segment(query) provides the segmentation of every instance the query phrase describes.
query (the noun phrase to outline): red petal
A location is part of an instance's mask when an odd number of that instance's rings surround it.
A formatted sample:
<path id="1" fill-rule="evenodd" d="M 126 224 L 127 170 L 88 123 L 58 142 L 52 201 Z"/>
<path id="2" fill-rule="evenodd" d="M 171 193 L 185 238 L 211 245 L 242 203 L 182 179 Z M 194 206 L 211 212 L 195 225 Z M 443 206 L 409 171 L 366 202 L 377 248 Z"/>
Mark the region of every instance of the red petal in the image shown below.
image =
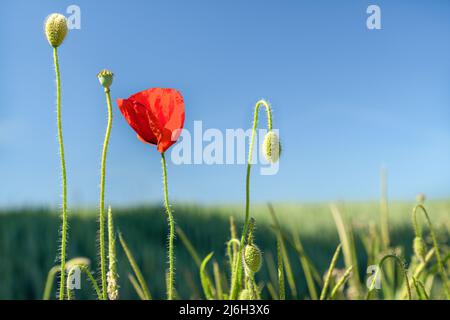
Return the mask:
<path id="1" fill-rule="evenodd" d="M 126 116 L 122 110 L 122 112 L 129 123 L 138 134 L 140 139 L 150 143 L 157 144 L 159 152 L 163 153 L 178 139 L 184 124 L 185 115 L 183 98 L 179 91 L 174 89 L 152 88 L 135 94 L 128 99 L 123 101 L 134 106 L 140 106 L 134 113 L 138 119 L 134 119 L 133 123 L 129 120 L 130 116 Z M 152 132 L 153 136 L 149 139 L 148 129 Z M 125 107 L 126 111 L 131 107 Z M 119 104 L 119 108 L 123 109 Z"/>
<path id="2" fill-rule="evenodd" d="M 135 101 L 128 99 L 117 99 L 117 103 L 121 112 L 128 123 L 134 130 L 142 141 L 152 144 L 156 145 L 158 140 L 157 139 L 149 125 L 148 116 L 148 111 L 146 107 L 142 105 Z"/>

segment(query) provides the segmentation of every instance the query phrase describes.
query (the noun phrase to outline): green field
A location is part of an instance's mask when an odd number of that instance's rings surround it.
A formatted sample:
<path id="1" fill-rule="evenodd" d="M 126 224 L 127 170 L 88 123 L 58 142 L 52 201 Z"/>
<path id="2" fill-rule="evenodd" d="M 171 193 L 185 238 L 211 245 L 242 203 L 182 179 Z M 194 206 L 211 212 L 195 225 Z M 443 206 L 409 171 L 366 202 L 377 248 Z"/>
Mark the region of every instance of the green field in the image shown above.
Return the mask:
<path id="1" fill-rule="evenodd" d="M 41 299 L 48 271 L 55 263 L 60 220 L 57 211 L 46 209 L 0 210 L 0 299 Z M 141 268 L 153 298 L 165 298 L 165 282 L 167 230 L 166 218 L 162 206 L 113 209 L 116 229 L 122 233 Z M 329 206 L 325 204 L 273 204 L 285 235 L 290 238 L 292 233 L 300 237 L 306 255 L 317 270 L 320 279 L 326 271 L 339 240 L 339 236 Z M 209 206 L 179 205 L 173 207 L 177 225 L 181 227 L 203 259 L 209 252 L 214 251 L 213 261 L 218 261 L 221 273 L 223 289 L 227 290 L 229 271 L 226 253 L 226 243 L 230 237 L 229 217 L 234 215 L 239 232 L 242 226 L 243 206 Z M 379 203 L 338 203 L 347 228 L 353 230 L 361 285 L 364 286 L 368 255 L 364 245 L 373 230 L 378 231 L 380 216 Z M 276 238 L 268 208 L 263 204 L 252 206 L 251 214 L 256 220 L 255 242 L 263 252 L 264 261 L 262 269 L 256 276 L 257 283 L 263 285 L 262 296 L 270 299 L 267 283 L 277 288 L 276 265 L 277 261 Z M 80 256 L 88 257 L 92 262 L 91 270 L 97 271 L 96 211 L 71 209 L 68 254 L 69 258 Z M 390 251 L 397 250 L 407 263 L 411 262 L 414 233 L 411 221 L 411 213 L 414 203 L 393 202 L 389 206 Z M 187 299 L 204 298 L 200 282 L 199 269 L 178 236 L 176 240 L 176 288 L 178 297 Z M 436 229 L 443 257 L 449 253 L 450 201 L 429 201 L 426 206 Z M 286 297 L 304 299 L 310 297 L 299 257 L 288 241 L 286 246 L 295 283 L 295 290 L 289 284 L 289 277 L 286 278 Z M 117 240 L 120 299 L 134 299 L 138 298 L 128 279 L 128 274 L 133 272 Z M 77 298 L 95 298 L 94 292 L 83 275 L 82 289 L 75 292 Z M 424 225 L 424 238 L 431 249 L 428 231 L 421 216 L 420 222 Z M 442 298 L 437 280 L 432 290 L 439 292 L 432 298 Z M 391 288 L 401 288 L 402 282 L 400 275 Z M 344 268 L 344 262 L 341 256 L 336 266 L 339 270 Z M 53 287 L 52 298 L 56 297 L 56 283 Z M 395 298 L 388 293 L 384 292 L 384 298 Z M 345 291 L 339 298 L 347 298 Z M 212 274 L 212 262 L 208 272 Z M 317 283 L 316 290 L 321 291 Z"/>

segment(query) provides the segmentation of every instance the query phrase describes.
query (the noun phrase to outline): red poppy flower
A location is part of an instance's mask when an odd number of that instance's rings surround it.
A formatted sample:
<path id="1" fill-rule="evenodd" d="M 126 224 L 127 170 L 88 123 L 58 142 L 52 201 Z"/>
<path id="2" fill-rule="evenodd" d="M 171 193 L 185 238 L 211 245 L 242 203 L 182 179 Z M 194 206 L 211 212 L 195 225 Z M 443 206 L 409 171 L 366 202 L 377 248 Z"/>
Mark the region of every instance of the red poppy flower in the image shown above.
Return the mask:
<path id="1" fill-rule="evenodd" d="M 120 110 L 127 122 L 136 132 L 139 139 L 147 144 L 157 145 L 158 152 L 163 153 L 172 145 L 176 142 L 180 135 L 184 124 L 185 114 L 183 97 L 180 92 L 174 89 L 156 88 L 151 88 L 135 94 L 126 99 L 117 99 L 117 103 Z"/>

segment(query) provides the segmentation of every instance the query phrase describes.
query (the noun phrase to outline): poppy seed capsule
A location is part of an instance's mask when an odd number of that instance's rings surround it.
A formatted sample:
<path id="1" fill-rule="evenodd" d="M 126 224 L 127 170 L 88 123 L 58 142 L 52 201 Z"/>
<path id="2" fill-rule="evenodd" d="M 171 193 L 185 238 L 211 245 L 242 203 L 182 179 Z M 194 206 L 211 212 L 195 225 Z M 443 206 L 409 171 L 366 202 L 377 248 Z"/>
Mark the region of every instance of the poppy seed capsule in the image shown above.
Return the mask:
<path id="1" fill-rule="evenodd" d="M 247 267 L 250 271 L 254 273 L 258 272 L 261 267 L 262 256 L 261 252 L 257 246 L 253 244 L 249 245 L 246 245 L 244 251 L 244 261 Z"/>
<path id="2" fill-rule="evenodd" d="M 241 300 L 251 300 L 251 295 L 250 291 L 251 290 L 245 289 L 240 292 L 239 297 L 238 299 Z"/>
<path id="3" fill-rule="evenodd" d="M 110 71 L 105 69 L 101 71 L 97 74 L 97 78 L 98 77 L 100 84 L 106 89 L 110 89 L 108 88 L 112 85 L 113 79 L 114 74 Z"/>
<path id="4" fill-rule="evenodd" d="M 425 251 L 426 251 L 425 247 L 426 247 L 424 242 L 422 238 L 420 237 L 415 237 L 413 244 L 413 247 L 415 255 L 420 259 L 423 260 L 425 256 Z"/>
<path id="5" fill-rule="evenodd" d="M 53 13 L 47 17 L 45 24 L 45 33 L 48 41 L 52 47 L 56 48 L 60 46 L 63 42 L 66 36 L 68 31 L 67 20 L 63 14 Z"/>
<path id="6" fill-rule="evenodd" d="M 270 131 L 265 135 L 263 145 L 263 150 L 265 157 L 268 161 L 272 163 L 276 163 L 279 159 L 279 157 L 281 153 L 281 146 L 278 135 L 274 132 Z"/>

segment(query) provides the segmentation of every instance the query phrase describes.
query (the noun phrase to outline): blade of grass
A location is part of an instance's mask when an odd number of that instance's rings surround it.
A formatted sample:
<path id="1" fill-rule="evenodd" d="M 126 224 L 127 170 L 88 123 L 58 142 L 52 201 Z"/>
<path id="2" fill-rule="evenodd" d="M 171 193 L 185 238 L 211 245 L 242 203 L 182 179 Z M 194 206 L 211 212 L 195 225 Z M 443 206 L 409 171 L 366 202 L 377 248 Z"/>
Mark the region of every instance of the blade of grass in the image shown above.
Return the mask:
<path id="1" fill-rule="evenodd" d="M 283 239 L 283 233 L 274 209 L 271 203 L 267 203 L 268 207 L 276 229 L 280 239 L 281 252 L 284 264 L 287 279 L 291 294 L 293 299 L 297 299 L 297 291 L 296 287 L 295 280 L 289 258 Z"/>
<path id="2" fill-rule="evenodd" d="M 267 289 L 272 300 L 279 300 L 279 298 L 273 285 L 270 281 L 267 285 Z"/>
<path id="3" fill-rule="evenodd" d="M 192 243 L 184 232 L 180 227 L 177 227 L 176 230 L 177 234 L 182 242 L 183 244 L 186 248 L 188 252 L 191 256 L 198 268 L 200 268 L 202 263 L 200 256 L 195 248 Z M 210 276 L 207 270 L 204 271 L 206 277 L 208 278 L 208 283 L 212 283 L 211 277 Z"/>
<path id="4" fill-rule="evenodd" d="M 309 261 L 304 251 L 303 246 L 301 242 L 300 237 L 298 233 L 297 233 L 293 235 L 294 239 L 294 243 L 295 249 L 299 257 L 300 263 L 302 267 L 304 274 L 310 297 L 313 301 L 318 299 L 318 295 L 314 281 L 312 271 L 312 265 Z"/>
<path id="5" fill-rule="evenodd" d="M 333 272 L 339 256 L 342 246 L 343 245 L 339 244 L 336 249 L 331 262 L 327 273 L 325 282 L 321 292 L 320 299 L 320 300 L 324 300 L 326 297 L 327 292 L 332 276 L 332 274 Z"/>
<path id="6" fill-rule="evenodd" d="M 279 236 L 277 240 L 277 250 L 278 270 L 278 282 L 279 292 L 278 297 L 279 295 L 279 300 L 285 300 L 285 289 L 284 278 L 283 265 L 283 261 L 281 249 L 281 245 L 282 241 L 281 240 L 281 236 Z"/>
<path id="7" fill-rule="evenodd" d="M 223 293 L 221 280 L 221 276 L 220 272 L 219 265 L 216 261 L 214 261 L 213 266 L 213 270 L 215 282 L 216 290 L 216 296 L 218 300 L 222 300 L 223 298 Z"/>
<path id="8" fill-rule="evenodd" d="M 128 278 L 134 289 L 137 294 L 141 300 L 148 300 L 145 295 L 139 284 L 136 279 L 133 275 L 129 273 L 128 276 Z"/>
<path id="9" fill-rule="evenodd" d="M 350 266 L 345 272 L 343 276 L 339 279 L 337 283 L 332 290 L 329 300 L 333 300 L 335 296 L 338 291 L 352 275 L 353 266 Z"/>
<path id="10" fill-rule="evenodd" d="M 357 266 L 357 257 L 353 255 L 355 251 L 354 242 L 350 237 L 345 227 L 345 224 L 342 215 L 340 211 L 335 204 L 331 204 L 330 208 L 338 233 L 342 247 L 346 269 L 353 265 L 354 271 L 354 277 L 352 277 L 351 285 L 359 292 L 361 291 L 360 282 Z"/>
<path id="11" fill-rule="evenodd" d="M 146 300 L 152 300 L 152 297 L 146 283 L 141 271 L 135 260 L 135 259 L 124 239 L 121 233 L 119 233 L 119 239 L 122 247 L 125 253 L 137 279 L 139 283 L 143 293 Z"/>
<path id="12" fill-rule="evenodd" d="M 206 275 L 205 270 L 206 272 L 206 266 L 209 261 L 212 257 L 214 253 L 210 252 L 205 258 L 202 262 L 200 268 L 200 277 L 202 286 L 206 299 L 211 300 L 215 299 L 214 298 L 214 290 L 212 285 L 209 279 Z"/>

